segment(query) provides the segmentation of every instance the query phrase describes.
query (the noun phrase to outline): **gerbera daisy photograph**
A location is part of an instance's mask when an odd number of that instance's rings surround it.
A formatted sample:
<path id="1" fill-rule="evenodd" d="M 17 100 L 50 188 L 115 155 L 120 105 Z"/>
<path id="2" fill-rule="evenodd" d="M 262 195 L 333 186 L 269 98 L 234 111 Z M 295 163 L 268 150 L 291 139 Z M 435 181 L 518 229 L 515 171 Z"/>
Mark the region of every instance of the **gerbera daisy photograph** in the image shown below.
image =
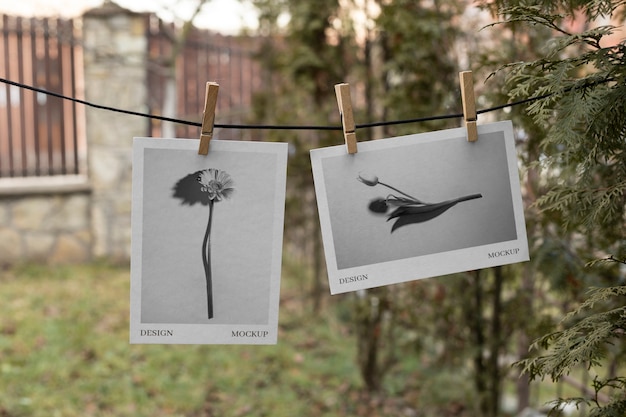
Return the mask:
<path id="1" fill-rule="evenodd" d="M 286 177 L 286 144 L 212 140 L 209 155 L 197 155 L 198 140 L 136 138 L 134 142 L 131 284 L 131 338 L 140 343 L 269 343 L 276 337 Z"/>

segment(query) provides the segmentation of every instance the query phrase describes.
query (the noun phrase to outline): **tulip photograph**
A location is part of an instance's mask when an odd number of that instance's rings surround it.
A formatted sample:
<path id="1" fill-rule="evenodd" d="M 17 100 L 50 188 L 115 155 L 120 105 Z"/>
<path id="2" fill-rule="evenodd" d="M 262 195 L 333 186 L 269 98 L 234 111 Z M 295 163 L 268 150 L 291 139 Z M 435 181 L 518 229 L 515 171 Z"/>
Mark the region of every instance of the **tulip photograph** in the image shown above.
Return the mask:
<path id="1" fill-rule="evenodd" d="M 403 192 L 392 186 L 382 182 L 375 176 L 359 174 L 357 178 L 360 182 L 368 186 L 372 186 L 380 185 L 402 195 L 389 194 L 384 198 L 378 198 L 371 200 L 368 206 L 370 211 L 379 214 L 386 214 L 390 209 L 395 208 L 387 217 L 387 221 L 395 219 L 391 231 L 392 232 L 398 228 L 409 224 L 420 223 L 430 220 L 442 214 L 452 207 L 461 202 L 475 199 L 482 198 L 482 194 L 472 194 L 450 200 L 437 203 L 430 203 L 422 201 Z"/>
<path id="2" fill-rule="evenodd" d="M 356 154 L 348 155 L 344 145 L 311 150 L 311 159 L 324 249 L 332 294 L 447 274 L 520 261 L 527 257 L 527 243 L 512 128 L 509 121 L 480 126 L 478 142 L 468 142 L 464 128 L 453 129 L 360 142 Z M 507 257 L 493 254 L 506 253 Z"/>

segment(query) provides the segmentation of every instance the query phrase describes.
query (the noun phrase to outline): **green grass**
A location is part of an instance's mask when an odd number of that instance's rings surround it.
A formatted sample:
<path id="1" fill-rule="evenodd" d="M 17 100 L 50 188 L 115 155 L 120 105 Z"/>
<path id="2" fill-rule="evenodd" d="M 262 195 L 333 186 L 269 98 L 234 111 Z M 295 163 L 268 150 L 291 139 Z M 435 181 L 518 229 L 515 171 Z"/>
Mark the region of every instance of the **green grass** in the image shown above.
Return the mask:
<path id="1" fill-rule="evenodd" d="M 385 379 L 382 394 L 372 395 L 364 390 L 356 360 L 356 342 L 350 319 L 350 296 L 323 296 L 322 310 L 314 313 L 308 291 L 311 279 L 302 268 L 292 265 L 283 267 L 278 345 L 267 346 L 225 345 L 130 345 L 128 340 L 129 296 L 129 267 L 94 264 L 69 267 L 49 267 L 30 265 L 0 271 L 0 417 L 182 416 L 187 417 L 292 416 L 432 416 L 471 415 L 471 377 L 455 368 L 426 365 L 421 354 L 404 354 Z M 466 414 L 456 414 L 457 404 L 466 407 Z"/>
<path id="2" fill-rule="evenodd" d="M 103 416 L 268 416 L 343 415 L 337 411 L 348 406 L 345 397 L 359 391 L 360 380 L 354 360 L 354 340 L 344 337 L 346 331 L 330 311 L 313 316 L 298 300 L 299 293 L 287 293 L 288 300 L 281 307 L 279 344 L 272 346 L 129 345 L 128 339 L 129 295 L 129 268 L 98 265 L 73 267 L 48 268 L 40 266 L 25 266 L 2 272 L 0 279 L 0 417 Z"/>

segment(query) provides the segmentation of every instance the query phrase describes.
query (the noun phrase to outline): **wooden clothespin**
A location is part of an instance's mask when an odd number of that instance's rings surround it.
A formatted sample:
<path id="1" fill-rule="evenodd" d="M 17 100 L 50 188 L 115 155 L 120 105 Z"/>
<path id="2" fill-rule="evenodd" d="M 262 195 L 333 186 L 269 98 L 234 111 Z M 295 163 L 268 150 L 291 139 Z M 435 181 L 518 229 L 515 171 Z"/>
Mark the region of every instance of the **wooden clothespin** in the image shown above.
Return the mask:
<path id="1" fill-rule="evenodd" d="M 209 143 L 213 135 L 214 127 L 215 113 L 219 88 L 219 84 L 212 82 L 206 82 L 206 92 L 202 126 L 201 130 L 200 141 L 198 152 L 201 155 L 208 155 Z"/>
<path id="2" fill-rule="evenodd" d="M 461 91 L 464 122 L 467 130 L 467 140 L 470 142 L 474 142 L 478 139 L 477 126 L 477 115 L 475 102 L 474 87 L 472 71 L 464 71 L 459 73 Z"/>
<path id="3" fill-rule="evenodd" d="M 349 84 L 347 83 L 335 84 L 336 96 L 341 118 L 343 128 L 343 132 L 347 150 L 349 154 L 353 154 L 357 153 L 357 141 L 355 132 L 356 128 L 353 113 L 351 97 Z"/>

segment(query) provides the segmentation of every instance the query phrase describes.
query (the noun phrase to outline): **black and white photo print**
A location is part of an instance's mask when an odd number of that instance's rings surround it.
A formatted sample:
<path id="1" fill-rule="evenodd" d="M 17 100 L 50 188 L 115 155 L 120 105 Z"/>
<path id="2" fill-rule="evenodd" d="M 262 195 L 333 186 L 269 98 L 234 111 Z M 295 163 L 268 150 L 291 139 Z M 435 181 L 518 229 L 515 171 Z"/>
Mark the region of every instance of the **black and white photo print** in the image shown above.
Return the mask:
<path id="1" fill-rule="evenodd" d="M 528 251 L 512 127 L 509 121 L 479 126 L 479 141 L 468 142 L 463 128 L 411 135 L 358 143 L 358 153 L 351 155 L 341 146 L 312 150 L 311 157 L 331 293 L 338 293 L 528 260 Z"/>
<path id="2" fill-rule="evenodd" d="M 134 138 L 131 282 L 131 343 L 202 343 L 263 344 L 276 343 L 276 339 L 284 215 L 287 144 L 273 143 L 211 140 L 209 155 L 197 155 L 199 140 L 178 139 Z"/>

